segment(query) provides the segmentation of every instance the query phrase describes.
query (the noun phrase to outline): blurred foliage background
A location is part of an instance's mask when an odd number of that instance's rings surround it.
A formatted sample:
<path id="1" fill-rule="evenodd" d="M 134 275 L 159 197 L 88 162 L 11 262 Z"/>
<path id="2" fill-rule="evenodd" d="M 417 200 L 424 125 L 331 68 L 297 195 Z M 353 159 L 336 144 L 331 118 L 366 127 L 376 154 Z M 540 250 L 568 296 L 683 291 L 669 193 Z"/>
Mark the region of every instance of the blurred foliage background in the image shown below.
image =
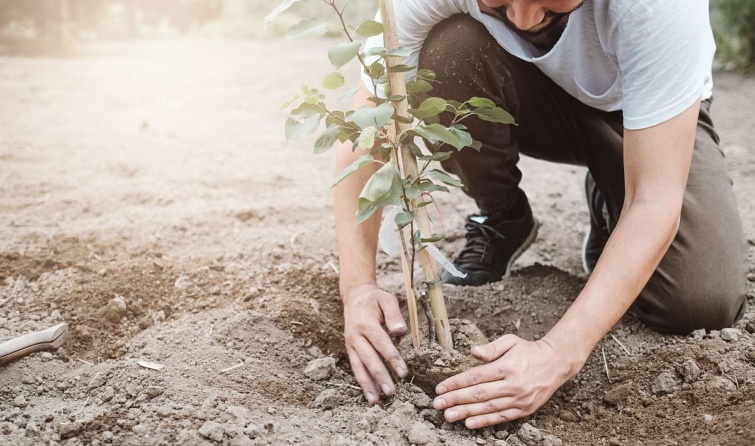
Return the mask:
<path id="1" fill-rule="evenodd" d="M 280 17 L 265 31 L 263 19 L 282 0 L 0 0 L 0 53 L 33 54 L 47 54 L 72 51 L 77 44 L 118 39 L 172 38 L 181 37 L 208 38 L 270 38 L 282 36 L 288 28 L 303 18 L 327 14 L 326 8 L 320 0 L 304 0 Z M 711 15 L 719 50 L 719 63 L 728 68 L 755 69 L 755 0 L 711 0 Z M 350 23 L 357 24 L 375 14 L 377 0 L 348 0 L 347 18 Z"/>

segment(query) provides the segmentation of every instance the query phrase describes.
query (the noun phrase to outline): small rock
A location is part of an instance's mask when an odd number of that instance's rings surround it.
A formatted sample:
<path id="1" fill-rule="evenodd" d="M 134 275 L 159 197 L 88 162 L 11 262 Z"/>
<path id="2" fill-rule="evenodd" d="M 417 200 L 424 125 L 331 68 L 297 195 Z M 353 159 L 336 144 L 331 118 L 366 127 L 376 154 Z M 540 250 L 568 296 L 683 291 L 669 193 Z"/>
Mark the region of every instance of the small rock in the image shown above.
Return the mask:
<path id="1" fill-rule="evenodd" d="M 27 402 L 26 398 L 22 395 L 18 395 L 14 400 L 13 403 L 15 407 L 23 408 L 27 406 Z"/>
<path id="2" fill-rule="evenodd" d="M 322 391 L 316 398 L 314 402 L 315 407 L 321 408 L 327 410 L 333 409 L 339 406 L 342 402 L 342 398 L 340 394 L 337 390 L 332 388 L 329 388 Z"/>
<path id="3" fill-rule="evenodd" d="M 46 362 L 52 360 L 54 357 L 52 353 L 48 352 L 42 352 L 40 355 L 41 358 L 43 362 Z"/>
<path id="4" fill-rule="evenodd" d="M 412 426 L 407 437 L 410 443 L 418 445 L 435 445 L 437 442 L 437 435 L 425 422 L 416 421 Z"/>
<path id="5" fill-rule="evenodd" d="M 681 373 L 686 383 L 693 383 L 698 380 L 702 372 L 696 362 L 692 359 L 688 359 L 682 363 L 681 368 Z"/>
<path id="6" fill-rule="evenodd" d="M 100 397 L 103 402 L 107 402 L 111 400 L 112 400 L 115 395 L 115 391 L 113 387 L 109 386 L 101 393 Z"/>
<path id="7" fill-rule="evenodd" d="M 627 382 L 616 386 L 611 389 L 607 391 L 603 398 L 606 403 L 613 406 L 616 406 L 625 401 L 632 393 L 633 387 L 631 382 Z"/>
<path id="8" fill-rule="evenodd" d="M 713 420 L 713 416 L 709 414 L 704 414 L 704 418 L 703 416 L 705 422 L 711 422 Z"/>
<path id="9" fill-rule="evenodd" d="M 426 393 L 419 391 L 421 392 L 416 392 L 411 395 L 411 401 L 413 405 L 419 409 L 431 408 L 432 404 L 432 400 Z"/>
<path id="10" fill-rule="evenodd" d="M 322 352 L 319 348 L 315 346 L 312 346 L 306 349 L 306 350 L 308 354 L 314 358 L 321 358 L 324 356 Z"/>
<path id="11" fill-rule="evenodd" d="M 250 424 L 243 431 L 245 435 L 252 439 L 254 439 L 262 435 L 262 429 L 256 425 Z"/>
<path id="12" fill-rule="evenodd" d="M 494 446 L 509 446 L 509 443 L 505 440 L 497 440 L 494 442 Z"/>
<path id="13" fill-rule="evenodd" d="M 621 444 L 620 440 L 616 437 L 612 437 L 609 441 L 609 446 L 621 446 Z"/>
<path id="14" fill-rule="evenodd" d="M 146 390 L 146 394 L 149 399 L 153 399 L 163 394 L 165 390 L 161 387 L 155 386 L 149 386 Z"/>
<path id="15" fill-rule="evenodd" d="M 528 423 L 523 423 L 517 433 L 517 435 L 523 442 L 529 446 L 533 446 L 542 441 L 543 439 L 543 435 L 540 430 Z"/>
<path id="16" fill-rule="evenodd" d="M 303 373 L 306 376 L 313 380 L 319 381 L 327 379 L 334 373 L 336 366 L 336 362 L 334 358 L 330 357 L 321 358 L 315 359 L 309 362 Z"/>
<path id="17" fill-rule="evenodd" d="M 191 284 L 191 281 L 188 276 L 182 275 L 175 280 L 174 287 L 178 289 L 184 289 L 188 288 Z"/>
<path id="18" fill-rule="evenodd" d="M 147 426 L 143 424 L 138 424 L 131 428 L 132 432 L 139 436 L 142 436 L 146 434 L 148 430 Z"/>
<path id="19" fill-rule="evenodd" d="M 651 388 L 652 393 L 656 395 L 662 395 L 674 393 L 677 389 L 677 384 L 675 379 L 673 375 L 669 372 L 662 372 L 656 379 Z"/>
<path id="20" fill-rule="evenodd" d="M 706 385 L 706 390 L 736 390 L 737 388 L 734 382 L 730 380 L 723 377 L 717 376 L 710 380 Z"/>
<path id="21" fill-rule="evenodd" d="M 207 421 L 199 428 L 199 433 L 202 437 L 218 442 L 222 441 L 224 433 L 223 425 L 213 421 Z"/>
<path id="22" fill-rule="evenodd" d="M 721 339 L 728 342 L 736 342 L 742 334 L 740 330 L 732 328 L 725 328 L 721 330 Z"/>
<path id="23" fill-rule="evenodd" d="M 113 439 L 113 433 L 110 431 L 104 431 L 102 434 L 102 440 L 106 442 L 111 442 Z"/>
<path id="24" fill-rule="evenodd" d="M 26 424 L 25 429 L 25 436 L 28 437 L 34 437 L 38 435 L 39 435 L 39 428 L 35 422 L 34 421 L 30 421 Z"/>
<path id="25" fill-rule="evenodd" d="M 705 329 L 699 329 L 691 332 L 689 336 L 697 340 L 701 340 L 705 337 L 706 333 Z"/>
<path id="26" fill-rule="evenodd" d="M 107 383 L 107 378 L 105 374 L 101 372 L 97 372 L 92 378 L 89 383 L 87 390 L 90 391 L 99 388 Z"/>
<path id="27" fill-rule="evenodd" d="M 559 438 L 553 435 L 544 435 L 542 445 L 545 446 L 561 446 L 563 445 L 563 441 Z"/>
<path id="28" fill-rule="evenodd" d="M 60 423 L 57 430 L 59 435 L 63 438 L 70 438 L 76 436 L 80 433 L 83 428 L 83 423 L 76 421 L 74 422 L 64 423 Z"/>
<path id="29" fill-rule="evenodd" d="M 442 412 L 438 411 L 434 409 L 424 409 L 419 414 L 424 420 L 429 422 L 436 426 L 440 426 L 443 424 L 444 420 Z"/>

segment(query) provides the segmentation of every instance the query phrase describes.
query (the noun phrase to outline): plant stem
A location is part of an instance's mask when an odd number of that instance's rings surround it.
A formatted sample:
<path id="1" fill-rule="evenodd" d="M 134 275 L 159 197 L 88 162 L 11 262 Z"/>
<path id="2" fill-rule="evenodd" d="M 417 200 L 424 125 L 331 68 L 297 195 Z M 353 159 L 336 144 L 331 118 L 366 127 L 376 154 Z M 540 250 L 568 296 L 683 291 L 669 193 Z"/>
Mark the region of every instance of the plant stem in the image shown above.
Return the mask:
<path id="1" fill-rule="evenodd" d="M 445 303 L 440 282 L 440 269 L 427 251 L 420 245 L 419 257 L 428 291 L 431 306 L 435 320 L 438 342 L 444 350 L 451 350 L 453 346 Z M 389 51 L 399 47 L 399 43 L 392 0 L 378 0 L 379 2 L 384 31 L 384 45 Z M 386 68 L 389 73 L 389 82 L 392 95 L 402 96 L 405 98 L 396 104 L 396 112 L 401 116 L 408 116 L 408 103 L 405 80 L 402 72 L 390 72 L 390 68 L 396 64 L 395 58 L 390 57 L 386 59 Z M 416 159 L 407 148 L 399 148 L 401 170 L 404 176 L 415 178 L 419 177 Z M 424 201 L 424 196 L 420 195 L 413 203 L 415 218 L 422 234 L 432 234 L 429 217 L 425 208 L 417 206 Z M 395 120 L 389 128 L 394 139 L 404 131 L 410 126 Z M 406 237 L 405 232 L 402 238 L 406 252 L 412 252 L 416 249 L 411 239 L 411 235 Z M 407 289 L 407 296 L 414 296 L 413 289 Z M 416 318 L 416 314 L 410 317 Z M 414 304 L 416 313 L 416 302 Z"/>

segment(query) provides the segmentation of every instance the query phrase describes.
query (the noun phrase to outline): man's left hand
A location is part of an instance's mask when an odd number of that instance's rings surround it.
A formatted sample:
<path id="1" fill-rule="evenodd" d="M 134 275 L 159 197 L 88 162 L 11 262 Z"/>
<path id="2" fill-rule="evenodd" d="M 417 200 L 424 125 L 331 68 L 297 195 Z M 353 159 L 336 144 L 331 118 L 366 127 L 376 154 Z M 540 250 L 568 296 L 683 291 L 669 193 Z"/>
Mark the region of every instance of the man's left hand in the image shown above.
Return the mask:
<path id="1" fill-rule="evenodd" d="M 524 340 L 510 333 L 486 345 L 473 347 L 471 354 L 486 363 L 443 381 L 435 388 L 438 395 L 434 401 L 435 409 L 445 411 L 445 419 L 450 422 L 466 419 L 465 424 L 468 429 L 477 429 L 506 422 L 529 415 L 546 403 L 556 390 L 581 369 L 584 361 L 559 351 L 544 339 L 533 342 Z"/>

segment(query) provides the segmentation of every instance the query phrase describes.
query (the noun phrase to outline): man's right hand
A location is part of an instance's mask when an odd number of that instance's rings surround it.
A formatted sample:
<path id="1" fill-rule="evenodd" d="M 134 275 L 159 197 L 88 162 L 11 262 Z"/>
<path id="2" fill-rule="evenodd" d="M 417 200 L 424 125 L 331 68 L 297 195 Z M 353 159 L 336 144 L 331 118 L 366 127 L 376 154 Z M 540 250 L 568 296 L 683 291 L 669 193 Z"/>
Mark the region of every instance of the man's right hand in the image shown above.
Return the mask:
<path id="1" fill-rule="evenodd" d="M 379 401 L 381 392 L 388 397 L 394 393 L 395 387 L 385 363 L 389 364 L 400 378 L 405 378 L 408 373 L 408 368 L 388 333 L 395 335 L 402 335 L 406 333 L 407 327 L 400 311 L 396 297 L 380 289 L 374 284 L 357 285 L 343 293 L 346 348 L 354 375 L 360 385 L 369 404 L 375 404 Z"/>

